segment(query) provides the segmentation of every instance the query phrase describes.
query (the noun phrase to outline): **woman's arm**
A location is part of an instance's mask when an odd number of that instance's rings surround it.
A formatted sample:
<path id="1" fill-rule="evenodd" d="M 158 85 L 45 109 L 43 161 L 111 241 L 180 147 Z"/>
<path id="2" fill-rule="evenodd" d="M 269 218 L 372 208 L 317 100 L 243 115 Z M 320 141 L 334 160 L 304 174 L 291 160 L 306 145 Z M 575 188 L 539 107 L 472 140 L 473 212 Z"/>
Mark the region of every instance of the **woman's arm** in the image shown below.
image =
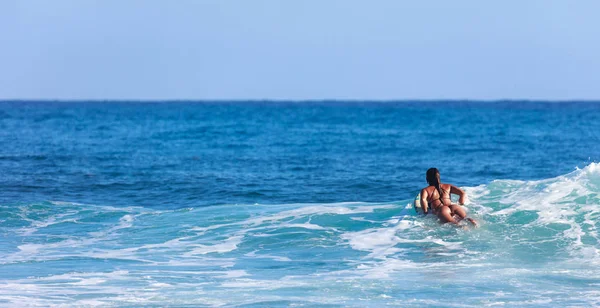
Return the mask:
<path id="1" fill-rule="evenodd" d="M 422 189 L 420 195 L 421 198 L 420 201 L 423 212 L 425 215 L 429 213 L 428 209 L 429 209 L 427 200 L 428 196 L 427 190 L 426 189 Z"/>
<path id="2" fill-rule="evenodd" d="M 461 189 L 453 185 L 450 185 L 450 192 L 451 194 L 455 194 L 459 196 L 459 201 L 458 201 L 460 205 L 464 205 L 467 201 L 467 196 L 465 192 Z"/>

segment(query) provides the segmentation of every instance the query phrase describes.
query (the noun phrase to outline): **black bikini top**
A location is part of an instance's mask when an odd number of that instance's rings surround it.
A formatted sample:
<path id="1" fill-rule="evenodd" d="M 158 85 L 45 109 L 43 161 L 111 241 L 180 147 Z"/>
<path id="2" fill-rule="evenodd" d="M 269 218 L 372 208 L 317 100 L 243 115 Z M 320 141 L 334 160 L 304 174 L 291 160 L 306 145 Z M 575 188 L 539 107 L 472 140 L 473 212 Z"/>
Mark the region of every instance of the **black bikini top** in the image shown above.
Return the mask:
<path id="1" fill-rule="evenodd" d="M 428 202 L 428 203 L 432 203 L 433 201 L 440 200 L 442 206 L 443 204 L 444 206 L 444 202 L 442 200 L 442 195 L 441 197 L 439 190 L 438 193 L 438 198 L 436 199 L 431 198 Z M 442 192 L 447 192 L 446 190 L 441 187 L 441 182 L 440 184 L 440 190 L 444 191 Z M 433 197 L 433 193 L 432 196 L 430 197 Z M 437 191 L 437 189 L 434 190 Z"/>

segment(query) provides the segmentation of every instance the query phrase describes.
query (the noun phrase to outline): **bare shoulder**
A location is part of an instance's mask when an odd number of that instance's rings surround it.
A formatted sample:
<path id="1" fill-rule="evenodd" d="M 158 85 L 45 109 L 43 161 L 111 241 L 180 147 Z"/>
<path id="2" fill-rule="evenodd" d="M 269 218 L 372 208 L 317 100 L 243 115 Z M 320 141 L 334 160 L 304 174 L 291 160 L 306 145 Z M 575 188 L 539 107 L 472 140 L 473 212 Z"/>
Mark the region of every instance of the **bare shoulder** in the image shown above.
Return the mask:
<path id="1" fill-rule="evenodd" d="M 441 184 L 440 187 L 445 190 L 448 191 L 454 186 L 451 184 Z"/>
<path id="2" fill-rule="evenodd" d="M 456 186 L 452 185 L 449 185 L 450 192 L 454 194 L 464 194 L 464 191 L 460 188 Z"/>

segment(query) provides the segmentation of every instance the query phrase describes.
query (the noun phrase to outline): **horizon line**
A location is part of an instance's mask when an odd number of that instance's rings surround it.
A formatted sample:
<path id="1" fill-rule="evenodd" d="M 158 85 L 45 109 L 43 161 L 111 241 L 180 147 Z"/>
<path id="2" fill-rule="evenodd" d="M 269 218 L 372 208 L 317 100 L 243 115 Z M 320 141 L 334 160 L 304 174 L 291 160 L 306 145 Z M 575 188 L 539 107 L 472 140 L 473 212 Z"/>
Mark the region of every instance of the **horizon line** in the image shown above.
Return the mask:
<path id="1" fill-rule="evenodd" d="M 45 98 L 41 99 L 29 98 L 8 99 L 0 98 L 0 102 L 57 102 L 74 103 L 97 102 L 139 103 L 165 103 L 188 102 L 207 102 L 216 103 L 247 102 L 280 103 L 314 103 L 318 102 L 331 103 L 341 102 L 360 103 L 366 102 L 385 103 L 398 103 L 421 102 L 433 103 L 434 102 L 474 102 L 489 103 L 512 102 L 535 103 L 600 103 L 600 99 L 518 99 L 513 98 L 509 99 L 459 99 L 455 98 L 433 99 L 429 98 L 423 99 L 352 99 L 336 99 L 332 98 L 314 99 L 273 99 L 269 98 L 261 99 L 201 99 L 105 99 L 53 99 Z"/>

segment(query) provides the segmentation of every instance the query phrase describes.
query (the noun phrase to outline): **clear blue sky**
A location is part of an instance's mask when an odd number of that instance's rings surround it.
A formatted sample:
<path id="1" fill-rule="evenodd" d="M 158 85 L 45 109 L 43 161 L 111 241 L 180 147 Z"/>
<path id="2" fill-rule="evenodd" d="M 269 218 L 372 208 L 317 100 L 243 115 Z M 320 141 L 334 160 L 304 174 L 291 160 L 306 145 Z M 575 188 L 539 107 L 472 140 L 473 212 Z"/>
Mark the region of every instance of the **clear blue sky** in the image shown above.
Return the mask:
<path id="1" fill-rule="evenodd" d="M 83 0 L 0 0 L 0 99 L 296 99 L 410 99 L 600 99 L 600 1 L 511 0 L 507 1 L 457 0 L 452 1 L 346 0 L 242 0 L 238 1 L 216 0 L 105 0 L 101 1 Z"/>

